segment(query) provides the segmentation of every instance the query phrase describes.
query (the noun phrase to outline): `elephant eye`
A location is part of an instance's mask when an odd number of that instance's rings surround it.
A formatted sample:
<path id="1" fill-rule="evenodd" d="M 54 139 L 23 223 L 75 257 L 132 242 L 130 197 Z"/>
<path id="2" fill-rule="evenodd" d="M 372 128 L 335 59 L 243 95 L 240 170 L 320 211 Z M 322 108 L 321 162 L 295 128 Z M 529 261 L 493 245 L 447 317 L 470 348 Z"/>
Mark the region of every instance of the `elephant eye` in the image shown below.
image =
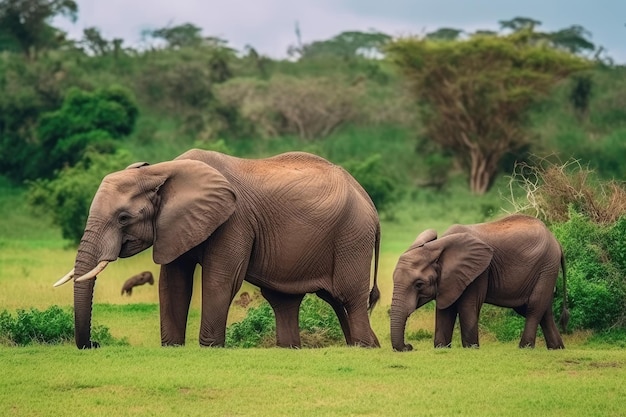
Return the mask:
<path id="1" fill-rule="evenodd" d="M 118 219 L 119 224 L 124 225 L 126 225 L 131 219 L 132 218 L 130 214 L 125 212 L 123 212 L 119 214 Z"/>
<path id="2" fill-rule="evenodd" d="M 418 281 L 414 284 L 416 289 L 420 289 L 423 288 L 424 284 L 424 282 L 420 280 L 421 281 Z"/>

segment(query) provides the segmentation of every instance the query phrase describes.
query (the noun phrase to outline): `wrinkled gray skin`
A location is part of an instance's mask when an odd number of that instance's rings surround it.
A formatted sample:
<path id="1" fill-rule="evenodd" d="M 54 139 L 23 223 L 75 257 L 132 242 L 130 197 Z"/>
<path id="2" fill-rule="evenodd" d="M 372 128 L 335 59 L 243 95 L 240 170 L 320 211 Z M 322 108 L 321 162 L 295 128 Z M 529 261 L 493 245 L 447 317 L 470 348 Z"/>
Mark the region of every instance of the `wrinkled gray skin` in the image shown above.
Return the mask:
<path id="1" fill-rule="evenodd" d="M 370 292 L 370 270 L 374 249 L 377 270 L 380 230 L 377 212 L 367 193 L 344 169 L 314 155 L 295 152 L 257 160 L 241 159 L 210 151 L 190 150 L 174 160 L 153 165 L 138 163 L 104 178 L 94 198 L 75 262 L 74 280 L 90 271 L 101 261 L 114 261 L 119 257 L 129 257 L 153 246 L 153 260 L 160 265 L 159 290 L 162 345 L 183 345 L 192 290 L 193 273 L 197 264 L 202 266 L 202 308 L 199 341 L 201 346 L 223 346 L 229 305 L 245 279 L 260 289 L 275 311 L 277 344 L 286 347 L 300 347 L 298 316 L 300 303 L 306 293 L 315 293 L 334 307 L 349 345 L 374 346 L 380 345 L 370 326 L 368 313 L 379 297 L 375 271 L 373 287 Z M 74 282 L 75 337 L 77 348 L 96 347 L 89 338 L 94 280 Z"/>
<path id="2" fill-rule="evenodd" d="M 512 215 L 497 221 L 472 225 L 455 225 L 449 228 L 439 240 L 434 230 L 429 229 L 420 234 L 407 251 L 400 257 L 393 275 L 394 286 L 391 313 L 391 337 L 393 349 L 397 351 L 412 350 L 412 346 L 405 343 L 404 336 L 406 321 L 411 313 L 431 300 L 436 300 L 436 321 L 434 343 L 435 347 L 450 347 L 454 325 L 458 314 L 460 325 L 463 347 L 478 347 L 478 322 L 480 310 L 483 303 L 512 308 L 526 318 L 524 330 L 519 343 L 519 347 L 534 347 L 538 325 L 541 325 L 548 349 L 563 349 L 564 345 L 556 325 L 552 309 L 553 294 L 560 266 L 563 270 L 563 290 L 565 294 L 565 266 L 561 246 L 544 224 L 536 218 L 520 215 Z M 566 296 L 560 323 L 565 330 L 568 316 Z"/>
<path id="3" fill-rule="evenodd" d="M 132 290 L 134 287 L 143 285 L 149 282 L 150 286 L 154 284 L 154 279 L 152 273 L 149 271 L 145 271 L 140 273 L 133 276 L 126 280 L 122 287 L 121 292 L 123 296 L 125 292 L 128 296 L 132 296 Z"/>

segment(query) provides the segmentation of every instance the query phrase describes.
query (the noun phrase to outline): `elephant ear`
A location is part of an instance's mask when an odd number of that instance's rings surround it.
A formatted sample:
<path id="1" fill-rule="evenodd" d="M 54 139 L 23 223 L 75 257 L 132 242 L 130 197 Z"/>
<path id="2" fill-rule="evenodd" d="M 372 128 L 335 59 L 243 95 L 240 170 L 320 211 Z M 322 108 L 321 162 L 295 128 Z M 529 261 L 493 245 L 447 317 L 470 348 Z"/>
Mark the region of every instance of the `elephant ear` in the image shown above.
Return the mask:
<path id="1" fill-rule="evenodd" d="M 446 236 L 438 240 L 428 243 L 424 247 L 430 251 L 433 261 L 439 264 L 441 271 L 439 279 L 436 298 L 438 309 L 446 309 L 456 301 L 467 287 L 471 283 L 489 266 L 493 256 L 493 249 L 483 241 L 468 233 L 458 233 Z"/>
<path id="2" fill-rule="evenodd" d="M 147 162 L 136 162 L 126 167 L 125 169 L 133 169 L 151 165 Z"/>
<path id="3" fill-rule="evenodd" d="M 204 241 L 222 224 L 234 213 L 236 199 L 235 194 L 229 181 L 219 172 L 205 163 L 194 160 L 176 160 L 153 165 L 142 169 L 155 169 L 166 175 L 167 179 L 159 188 L 158 192 L 160 199 L 155 225 L 155 234 L 153 252 L 153 258 L 156 264 L 167 264 Z"/>
<path id="4" fill-rule="evenodd" d="M 424 245 L 424 244 L 432 241 L 436 239 L 437 239 L 437 232 L 433 229 L 427 229 L 418 235 L 414 242 L 411 245 L 408 250 L 414 249 Z"/>

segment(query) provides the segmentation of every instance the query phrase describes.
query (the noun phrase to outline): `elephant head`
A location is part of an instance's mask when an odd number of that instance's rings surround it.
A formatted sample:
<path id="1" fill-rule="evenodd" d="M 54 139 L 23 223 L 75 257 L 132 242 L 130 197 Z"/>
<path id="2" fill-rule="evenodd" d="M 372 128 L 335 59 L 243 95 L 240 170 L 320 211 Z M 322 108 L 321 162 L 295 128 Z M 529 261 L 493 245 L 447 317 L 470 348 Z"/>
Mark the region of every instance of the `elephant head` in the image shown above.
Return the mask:
<path id="1" fill-rule="evenodd" d="M 192 160 L 176 160 L 152 165 L 140 163 L 131 165 L 127 169 L 107 175 L 103 180 L 92 201 L 84 233 L 78 248 L 74 269 L 54 284 L 60 285 L 74 278 L 75 341 L 78 349 L 97 347 L 90 339 L 92 302 L 95 278 L 108 264 L 120 257 L 129 257 L 153 246 L 153 258 L 156 264 L 167 264 L 204 241 L 223 223 L 231 216 L 235 209 L 235 195 L 230 184 L 223 175 L 203 162 Z"/>
<path id="2" fill-rule="evenodd" d="M 394 289 L 391 310 L 391 339 L 393 349 L 399 351 L 412 350 L 412 346 L 405 343 L 404 336 L 406 321 L 413 311 L 432 300 L 436 300 L 438 310 L 448 308 L 459 298 L 467 286 L 477 278 L 490 264 L 493 254 L 492 248 L 479 239 L 467 233 L 452 234 L 438 239 L 435 231 L 430 229 L 421 233 L 409 248 L 399 259 L 393 275 Z"/>

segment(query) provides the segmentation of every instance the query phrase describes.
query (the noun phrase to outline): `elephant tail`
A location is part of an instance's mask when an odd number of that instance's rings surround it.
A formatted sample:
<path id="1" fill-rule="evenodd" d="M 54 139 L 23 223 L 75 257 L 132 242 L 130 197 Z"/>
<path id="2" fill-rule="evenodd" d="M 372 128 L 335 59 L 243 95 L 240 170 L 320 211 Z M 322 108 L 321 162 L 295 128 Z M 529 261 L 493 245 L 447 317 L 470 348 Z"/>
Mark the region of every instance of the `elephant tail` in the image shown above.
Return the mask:
<path id="1" fill-rule="evenodd" d="M 567 331 L 567 327 L 570 317 L 570 313 L 567 304 L 567 297 L 566 274 L 566 269 L 565 258 L 563 253 L 561 250 L 561 266 L 563 274 L 563 298 L 561 315 L 559 321 L 561 328 L 561 332 L 566 333 Z"/>
<path id="2" fill-rule="evenodd" d="M 381 236 L 380 228 L 380 224 L 378 221 L 377 225 L 375 238 L 374 259 L 374 275 L 373 286 L 370 292 L 369 299 L 369 303 L 368 310 L 370 314 L 376 304 L 380 298 L 380 292 L 377 285 L 377 279 L 379 262 L 380 244 L 380 234 Z"/>

